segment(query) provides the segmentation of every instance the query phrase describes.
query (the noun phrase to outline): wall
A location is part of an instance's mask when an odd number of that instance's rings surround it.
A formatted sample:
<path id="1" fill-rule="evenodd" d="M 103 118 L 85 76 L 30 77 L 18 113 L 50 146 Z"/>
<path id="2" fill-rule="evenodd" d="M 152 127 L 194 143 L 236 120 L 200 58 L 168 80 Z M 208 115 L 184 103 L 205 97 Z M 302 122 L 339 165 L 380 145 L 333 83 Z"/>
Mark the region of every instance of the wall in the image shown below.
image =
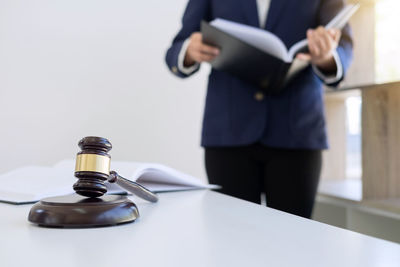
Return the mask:
<path id="1" fill-rule="evenodd" d="M 201 121 L 205 95 L 206 77 L 210 68 L 203 67 L 199 75 L 183 81 L 170 74 L 164 62 L 164 54 L 179 26 L 182 13 L 187 0 L 162 1 L 92 0 L 81 1 L 75 0 L 0 0 L 0 118 L 1 126 L 0 137 L 2 141 L 0 173 L 27 164 L 52 164 L 66 158 L 75 158 L 79 139 L 88 135 L 96 135 L 109 138 L 115 148 L 110 152 L 114 160 L 127 160 L 160 162 L 182 170 L 204 179 L 203 154 L 200 144 Z"/>

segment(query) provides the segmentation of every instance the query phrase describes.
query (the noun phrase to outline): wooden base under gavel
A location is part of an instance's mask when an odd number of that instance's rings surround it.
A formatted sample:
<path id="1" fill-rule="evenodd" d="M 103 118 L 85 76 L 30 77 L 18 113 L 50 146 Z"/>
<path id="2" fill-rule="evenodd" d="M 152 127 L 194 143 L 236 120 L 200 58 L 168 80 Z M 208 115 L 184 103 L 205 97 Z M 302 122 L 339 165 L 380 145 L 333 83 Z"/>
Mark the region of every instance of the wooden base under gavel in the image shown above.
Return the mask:
<path id="1" fill-rule="evenodd" d="M 115 195 L 104 195 L 107 191 L 105 184 L 106 179 L 112 182 L 117 181 L 119 176 L 114 172 L 110 172 L 110 161 L 111 157 L 107 154 L 112 148 L 111 144 L 107 139 L 99 137 L 84 137 L 78 144 L 82 150 L 78 154 L 75 175 L 79 180 L 74 184 L 73 188 L 77 194 L 48 198 L 44 199 L 37 203 L 32 207 L 28 217 L 29 221 L 41 226 L 52 227 L 63 227 L 74 228 L 91 227 L 110 226 L 134 221 L 139 215 L 136 205 L 125 196 Z M 138 191 L 139 195 L 144 193 L 145 197 L 150 196 L 150 201 L 155 202 L 158 198 L 149 191 L 148 192 L 139 185 L 127 185 Z M 109 180 L 110 175 L 114 175 L 114 179 Z"/>
<path id="2" fill-rule="evenodd" d="M 136 205 L 125 196 L 117 195 L 106 195 L 101 197 L 91 198 L 84 197 L 76 194 L 63 196 L 47 198 L 42 200 L 34 205 L 30 211 L 28 218 L 29 221 L 40 226 L 53 227 L 79 228 L 109 226 L 131 222 L 139 217 L 139 213 Z"/>

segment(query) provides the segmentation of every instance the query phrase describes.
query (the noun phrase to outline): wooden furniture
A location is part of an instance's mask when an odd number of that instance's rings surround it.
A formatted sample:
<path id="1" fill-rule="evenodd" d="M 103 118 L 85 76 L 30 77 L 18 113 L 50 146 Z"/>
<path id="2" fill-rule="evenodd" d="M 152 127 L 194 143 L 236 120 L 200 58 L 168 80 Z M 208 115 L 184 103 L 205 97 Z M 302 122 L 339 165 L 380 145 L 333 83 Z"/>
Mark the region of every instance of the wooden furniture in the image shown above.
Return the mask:
<path id="1" fill-rule="evenodd" d="M 400 198 L 400 91 L 400 82 L 393 82 L 393 83 L 358 86 L 351 88 L 344 88 L 338 91 L 333 91 L 326 93 L 325 101 L 326 105 L 327 125 L 331 146 L 330 150 L 326 151 L 324 156 L 325 162 L 322 177 L 329 180 L 337 179 L 342 180 L 346 179 L 345 171 L 346 169 L 346 131 L 345 102 L 347 97 L 357 95 L 361 95 L 362 107 L 361 117 L 362 125 L 362 178 L 362 200 Z"/>
<path id="2" fill-rule="evenodd" d="M 365 87 L 361 90 L 362 98 L 362 154 L 363 176 L 362 180 L 363 184 L 363 199 L 377 199 L 400 198 L 400 83 L 389 83 L 391 84 L 376 85 Z"/>
<path id="3" fill-rule="evenodd" d="M 325 96 L 328 133 L 331 145 L 331 149 L 324 152 L 324 168 L 313 218 L 316 220 L 400 243 L 400 114 L 400 81 L 391 83 L 367 85 L 344 88 L 338 91 L 329 91 Z M 346 111 L 345 100 L 351 96 L 361 96 L 362 104 L 361 114 L 362 132 L 361 154 L 362 160 L 362 175 L 357 179 L 346 179 Z"/>
<path id="4" fill-rule="evenodd" d="M 398 118 L 400 102 L 400 82 L 395 82 L 383 84 L 374 84 L 376 80 L 376 39 L 376 0 L 349 0 L 349 2 L 359 2 L 362 6 L 350 21 L 354 35 L 354 60 L 340 91 L 327 93 L 325 97 L 327 121 L 327 125 L 331 147 L 324 154 L 324 167 L 317 200 L 313 218 L 320 221 L 400 243 L 400 188 L 400 127 Z M 359 96 L 362 100 L 361 122 L 362 128 L 361 157 L 362 173 L 358 179 L 346 179 L 346 151 L 347 142 L 346 129 L 346 99 L 352 96 Z"/>
<path id="5" fill-rule="evenodd" d="M 138 206 L 141 212 L 141 217 L 133 223 L 110 227 L 83 229 L 63 229 L 43 228 L 29 223 L 26 218 L 31 205 L 18 205 L 0 204 L 0 211 L 3 216 L 0 222 L 0 257 L 2 266 L 54 266 L 63 267 L 132 265 L 137 266 L 193 266 L 210 267 L 233 266 L 257 266 L 340 267 L 398 266 L 400 259 L 400 245 L 302 218 L 207 190 L 192 191 L 160 194 L 160 202 L 153 204 L 136 198 L 132 199 Z"/>

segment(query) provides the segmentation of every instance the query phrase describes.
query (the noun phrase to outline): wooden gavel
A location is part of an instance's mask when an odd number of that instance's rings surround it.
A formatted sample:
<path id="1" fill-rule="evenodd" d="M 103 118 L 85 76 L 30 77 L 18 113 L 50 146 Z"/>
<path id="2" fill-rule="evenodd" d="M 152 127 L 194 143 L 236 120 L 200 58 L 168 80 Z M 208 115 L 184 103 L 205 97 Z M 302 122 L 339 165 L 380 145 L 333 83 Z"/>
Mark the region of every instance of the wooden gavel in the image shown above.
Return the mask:
<path id="1" fill-rule="evenodd" d="M 122 177 L 116 171 L 110 171 L 111 156 L 107 153 L 112 149 L 112 145 L 106 138 L 90 136 L 84 138 L 79 141 L 78 146 L 82 149 L 77 154 L 75 171 L 74 175 L 79 179 L 73 186 L 73 188 L 77 194 L 84 196 L 93 198 L 102 196 L 107 192 L 107 188 L 105 182 L 115 183 L 124 189 L 142 198 L 151 202 L 158 202 L 158 196 L 148 189 L 138 183 L 134 182 Z"/>

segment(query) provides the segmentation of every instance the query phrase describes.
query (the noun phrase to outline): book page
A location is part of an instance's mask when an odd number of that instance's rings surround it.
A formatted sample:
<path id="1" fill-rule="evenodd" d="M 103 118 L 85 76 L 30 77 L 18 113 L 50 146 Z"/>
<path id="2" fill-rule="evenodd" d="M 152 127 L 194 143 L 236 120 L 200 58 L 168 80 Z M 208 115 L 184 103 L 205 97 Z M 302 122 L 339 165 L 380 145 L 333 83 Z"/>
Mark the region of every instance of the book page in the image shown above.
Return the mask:
<path id="1" fill-rule="evenodd" d="M 284 82 L 286 84 L 292 80 L 296 75 L 310 65 L 311 64 L 307 61 L 296 59 L 294 59 L 292 64 L 289 69 Z"/>
<path id="2" fill-rule="evenodd" d="M 75 164 L 75 160 L 70 159 L 61 161 L 53 166 L 48 167 L 44 166 L 25 166 L 0 175 L 0 202 L 5 202 L 17 204 L 26 203 L 32 203 L 44 198 L 69 194 L 74 194 L 73 185 L 78 179 L 74 176 Z M 184 190 L 200 188 L 215 188 L 204 183 L 198 179 L 169 167 L 159 164 L 133 162 L 111 161 L 111 170 L 115 170 L 122 176 L 126 178 L 149 186 L 149 189 L 158 192 Z M 125 190 L 121 188 L 116 184 L 105 182 L 107 189 L 107 194 L 118 194 L 125 193 Z"/>
<path id="3" fill-rule="evenodd" d="M 74 176 L 75 164 L 75 160 L 70 159 L 58 162 L 55 166 L 25 166 L 0 175 L 0 202 L 4 202 L 17 204 L 26 203 L 33 203 L 38 201 L 43 198 L 70 194 L 74 193 L 73 184 L 79 180 Z M 124 193 L 125 191 L 115 184 L 105 183 L 107 189 L 107 193 L 111 194 Z M 130 163 L 130 169 L 132 169 L 132 163 Z"/>
<path id="4" fill-rule="evenodd" d="M 139 170 L 143 168 L 143 166 L 147 164 L 145 163 L 140 162 L 124 161 L 111 161 L 110 171 L 111 170 L 116 171 L 119 175 L 125 178 L 134 181 L 139 177 L 136 174 Z"/>
<path id="5" fill-rule="evenodd" d="M 69 169 L 68 171 L 61 169 L 55 169 L 51 167 L 37 166 L 26 166 L 1 175 L 0 180 L 1 187 L 0 192 L 0 201 L 17 202 L 15 203 L 26 202 L 34 202 L 46 197 L 69 194 L 74 192 L 72 186 L 76 179 L 73 174 L 73 169 Z"/>
<path id="6" fill-rule="evenodd" d="M 359 3 L 355 4 L 350 4 L 345 6 L 326 26 L 325 25 L 326 29 L 334 29 L 332 28 L 338 29 L 342 29 L 353 15 L 358 9 L 359 9 L 360 5 Z"/>
<path id="7" fill-rule="evenodd" d="M 305 39 L 294 44 L 290 49 L 288 55 L 290 59 L 290 61 L 293 61 L 296 54 L 302 52 L 307 53 L 308 51 L 308 41 L 309 40 Z"/>
<path id="8" fill-rule="evenodd" d="M 163 192 L 167 192 L 187 190 L 194 190 L 199 189 L 199 187 L 193 186 L 182 185 L 168 184 L 163 184 L 141 181 L 141 183 L 140 184 L 144 186 L 150 190 L 154 192 L 160 193 Z M 204 188 L 208 188 L 212 189 L 215 188 L 219 188 L 212 185 L 208 185 L 205 187 L 201 187 Z"/>
<path id="9" fill-rule="evenodd" d="M 169 167 L 159 164 L 143 164 L 143 166 L 133 175 L 139 177 L 136 182 L 145 182 L 150 183 L 178 185 L 184 186 L 197 187 L 203 188 L 207 185 L 200 180 L 192 176 L 181 172 Z"/>
<path id="10" fill-rule="evenodd" d="M 117 171 L 120 175 L 126 178 L 139 183 L 146 187 L 150 190 L 156 192 L 161 192 L 185 190 L 205 188 L 216 188 L 215 186 L 209 185 L 197 178 L 161 164 L 151 163 L 129 162 L 115 162 L 111 164 L 114 171 Z"/>
<path id="11" fill-rule="evenodd" d="M 210 24 L 215 27 L 239 39 L 244 42 L 253 46 L 257 48 L 286 62 L 290 62 L 287 49 L 283 42 L 275 35 L 263 29 L 250 26 L 222 19 L 214 19 Z"/>

